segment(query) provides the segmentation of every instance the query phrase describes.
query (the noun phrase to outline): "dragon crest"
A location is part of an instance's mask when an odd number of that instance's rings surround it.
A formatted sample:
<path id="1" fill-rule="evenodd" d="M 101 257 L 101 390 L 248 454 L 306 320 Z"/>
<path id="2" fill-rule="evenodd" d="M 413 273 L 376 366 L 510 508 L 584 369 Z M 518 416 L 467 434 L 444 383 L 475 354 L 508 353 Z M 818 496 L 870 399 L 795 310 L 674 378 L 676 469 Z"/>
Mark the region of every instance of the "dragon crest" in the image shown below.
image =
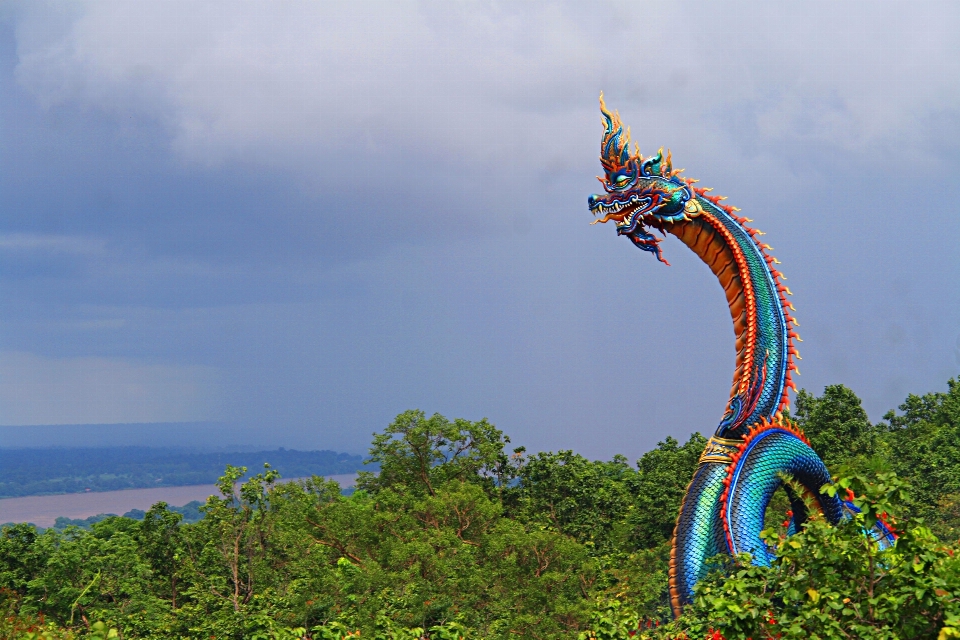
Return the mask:
<path id="1" fill-rule="evenodd" d="M 630 154 L 630 131 L 624 129 L 618 114 L 607 111 L 601 92 L 600 103 L 604 132 L 601 144 L 600 160 L 606 174 L 598 177 L 606 193 L 589 195 L 588 202 L 590 210 L 597 218 L 593 223 L 615 222 L 618 235 L 627 236 L 638 248 L 655 254 L 658 260 L 669 264 L 663 257 L 659 246 L 661 239 L 648 232 L 648 226 L 664 233 L 667 224 L 688 220 L 702 211 L 690 186 L 696 181 L 680 178 L 681 169 L 674 169 L 669 149 L 664 157 L 662 148 L 653 156 L 644 159 L 637 146 Z"/>

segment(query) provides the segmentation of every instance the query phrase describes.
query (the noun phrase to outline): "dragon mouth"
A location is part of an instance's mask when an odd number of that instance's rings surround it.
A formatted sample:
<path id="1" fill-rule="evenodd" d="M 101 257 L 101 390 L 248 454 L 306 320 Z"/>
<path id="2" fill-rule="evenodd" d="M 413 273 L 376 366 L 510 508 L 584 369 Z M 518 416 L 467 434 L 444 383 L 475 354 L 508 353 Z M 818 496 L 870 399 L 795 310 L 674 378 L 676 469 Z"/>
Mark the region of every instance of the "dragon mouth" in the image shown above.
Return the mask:
<path id="1" fill-rule="evenodd" d="M 635 195 L 623 200 L 614 200 L 610 202 L 595 201 L 591 207 L 591 211 L 595 216 L 602 215 L 602 217 L 594 220 L 592 224 L 614 221 L 618 228 L 635 226 L 637 213 L 649 208 L 651 198 Z"/>
<path id="2" fill-rule="evenodd" d="M 661 225 L 653 213 L 654 203 L 661 201 L 657 195 L 641 194 L 609 194 L 605 195 L 591 195 L 588 199 L 589 210 L 596 216 L 602 216 L 595 219 L 591 224 L 615 221 L 617 235 L 628 237 L 638 248 L 655 254 L 659 261 L 669 264 L 663 257 L 659 246 L 660 240 L 647 231 L 646 224 L 663 230 Z"/>

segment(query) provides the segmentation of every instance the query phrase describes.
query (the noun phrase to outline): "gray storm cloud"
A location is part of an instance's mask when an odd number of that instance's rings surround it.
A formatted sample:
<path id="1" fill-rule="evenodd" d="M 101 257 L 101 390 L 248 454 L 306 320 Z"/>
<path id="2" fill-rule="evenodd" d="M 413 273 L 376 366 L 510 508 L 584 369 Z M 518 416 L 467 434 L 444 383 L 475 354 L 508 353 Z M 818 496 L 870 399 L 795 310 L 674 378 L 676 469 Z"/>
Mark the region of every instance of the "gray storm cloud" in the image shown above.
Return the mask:
<path id="1" fill-rule="evenodd" d="M 17 79 L 46 106 L 74 102 L 116 112 L 140 111 L 168 126 L 173 147 L 186 158 L 202 162 L 236 160 L 296 163 L 337 149 L 377 155 L 377 144 L 412 144 L 460 160 L 505 159 L 504 142 L 470 133 L 482 121 L 521 139 L 519 144 L 550 148 L 556 131 L 582 128 L 585 92 L 592 98 L 600 86 L 624 109 L 643 113 L 637 128 L 645 140 L 654 121 L 673 143 L 701 141 L 717 123 L 709 116 L 728 108 L 751 120 L 760 143 L 776 144 L 798 139 L 825 145 L 870 150 L 917 142 L 917 118 L 957 106 L 960 86 L 944 79 L 960 77 L 960 10 L 950 3 L 725 3 L 722 7 L 693 3 L 512 4 L 391 2 L 345 3 L 83 2 L 66 9 L 55 5 L 27 6 L 17 27 Z"/>
<path id="2" fill-rule="evenodd" d="M 860 393 L 876 418 L 908 393 L 938 389 L 956 370 L 953 344 L 960 327 L 960 254 L 955 250 L 960 152 L 960 7 L 954 3 L 792 2 L 351 3 L 109 2 L 8 4 L 0 18 L 0 114 L 11 126 L 0 135 L 0 296 L 0 353 L 17 354 L 2 368 L 7 380 L 29 372 L 30 394 L 5 393 L 7 425 L 56 405 L 60 421 L 222 420 L 285 444 L 362 450 L 371 432 L 408 407 L 492 420 L 530 448 L 576 448 L 590 455 L 638 454 L 665 436 L 712 430 L 725 402 L 734 343 L 722 296 L 706 269 L 676 243 L 664 243 L 674 268 L 663 269 L 605 231 L 587 227 L 586 195 L 597 189 L 600 90 L 620 113 L 645 153 L 670 146 L 679 165 L 740 207 L 768 234 L 793 288 L 804 341 L 801 387 L 844 382 Z"/>

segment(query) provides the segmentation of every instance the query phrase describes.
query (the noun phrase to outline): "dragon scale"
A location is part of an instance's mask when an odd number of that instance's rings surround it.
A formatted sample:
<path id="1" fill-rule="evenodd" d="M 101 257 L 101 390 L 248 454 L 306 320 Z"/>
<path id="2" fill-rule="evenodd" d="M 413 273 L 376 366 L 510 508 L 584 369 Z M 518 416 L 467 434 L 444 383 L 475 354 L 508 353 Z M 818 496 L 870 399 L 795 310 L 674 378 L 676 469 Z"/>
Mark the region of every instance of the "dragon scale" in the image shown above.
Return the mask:
<path id="1" fill-rule="evenodd" d="M 737 209 L 722 204 L 723 198 L 712 195 L 673 167 L 669 151 L 644 158 L 637 149 L 630 153 L 629 130 L 625 131 L 617 114 L 608 112 L 600 95 L 603 130 L 600 159 L 606 175 L 599 177 L 605 193 L 589 196 L 588 204 L 598 223 L 615 222 L 617 233 L 665 263 L 656 231 L 676 236 L 708 265 L 724 290 L 734 327 L 737 357 L 730 398 L 714 434 L 706 445 L 682 503 L 675 527 L 670 560 L 670 598 L 675 615 L 691 601 L 695 584 L 707 573 L 707 561 L 716 554 L 749 552 L 754 564 L 768 565 L 772 556 L 760 536 L 768 503 L 787 475 L 797 482 L 831 524 L 850 513 L 851 505 L 838 498 L 820 494 L 820 488 L 831 481 L 829 471 L 799 429 L 782 416 L 793 381 L 796 332 L 788 290 L 767 245 L 758 240 L 762 233 L 748 226 L 751 220 L 737 215 Z M 787 488 L 794 514 L 790 529 L 795 531 L 807 516 L 804 501 Z M 892 535 L 886 530 L 879 535 L 882 543 Z"/>

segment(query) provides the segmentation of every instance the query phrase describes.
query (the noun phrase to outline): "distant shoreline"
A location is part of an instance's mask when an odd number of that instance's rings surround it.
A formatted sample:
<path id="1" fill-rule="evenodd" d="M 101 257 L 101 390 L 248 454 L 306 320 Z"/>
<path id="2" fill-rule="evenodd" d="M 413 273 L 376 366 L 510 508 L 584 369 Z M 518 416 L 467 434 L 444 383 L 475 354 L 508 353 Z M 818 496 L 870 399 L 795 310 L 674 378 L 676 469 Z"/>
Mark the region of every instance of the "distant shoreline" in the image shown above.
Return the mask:
<path id="1" fill-rule="evenodd" d="M 15 523 L 28 522 L 40 527 L 51 527 L 60 516 L 75 519 L 82 519 L 101 514 L 108 513 L 120 515 L 134 509 L 148 510 L 155 503 L 163 501 L 172 506 L 181 506 L 195 500 L 204 501 L 211 495 L 219 494 L 215 484 L 201 484 L 124 490 L 6 498 L 0 499 L 0 523 Z M 344 488 L 355 485 L 357 473 L 324 476 L 337 482 Z M 281 479 L 286 483 L 301 478 Z"/>
<path id="2" fill-rule="evenodd" d="M 124 447 L 0 449 L 0 499 L 36 496 L 44 496 L 215 484 L 228 466 L 244 468 L 254 474 L 267 463 L 286 478 L 357 473 L 366 464 L 362 456 L 327 450 L 302 451 L 280 448 L 273 450 L 249 451 L 191 451 L 182 449 L 130 446 Z"/>

